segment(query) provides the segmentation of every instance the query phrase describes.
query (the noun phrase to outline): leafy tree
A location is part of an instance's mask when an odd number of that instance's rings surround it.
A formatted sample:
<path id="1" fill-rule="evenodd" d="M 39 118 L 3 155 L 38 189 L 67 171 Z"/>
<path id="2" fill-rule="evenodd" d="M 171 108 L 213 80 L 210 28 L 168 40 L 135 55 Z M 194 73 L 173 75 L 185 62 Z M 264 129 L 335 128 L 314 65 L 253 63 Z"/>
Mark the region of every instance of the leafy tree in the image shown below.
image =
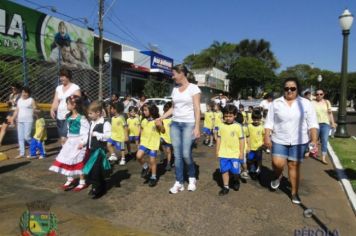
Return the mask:
<path id="1" fill-rule="evenodd" d="M 143 92 L 145 96 L 149 97 L 147 98 L 158 97 L 163 97 L 168 95 L 170 91 L 170 85 L 167 83 L 163 81 L 157 81 L 151 80 L 149 79 L 145 84 Z"/>
<path id="2" fill-rule="evenodd" d="M 263 39 L 257 40 L 253 40 L 245 39 L 241 41 L 240 41 L 236 48 L 236 51 L 239 57 L 254 57 L 261 60 L 262 61 L 271 69 L 276 69 L 280 67 L 279 63 L 271 50 L 271 43 Z"/>
<path id="3" fill-rule="evenodd" d="M 241 93 L 245 97 L 249 95 L 255 97 L 257 94 L 257 90 L 260 89 L 267 90 L 265 89 L 271 90 L 269 92 L 273 91 L 273 86 L 276 82 L 276 76 L 273 70 L 268 67 L 264 62 L 256 58 L 252 57 L 240 57 L 232 67 L 228 75 L 228 79 L 230 79 L 230 90 L 232 94 L 236 94 Z"/>

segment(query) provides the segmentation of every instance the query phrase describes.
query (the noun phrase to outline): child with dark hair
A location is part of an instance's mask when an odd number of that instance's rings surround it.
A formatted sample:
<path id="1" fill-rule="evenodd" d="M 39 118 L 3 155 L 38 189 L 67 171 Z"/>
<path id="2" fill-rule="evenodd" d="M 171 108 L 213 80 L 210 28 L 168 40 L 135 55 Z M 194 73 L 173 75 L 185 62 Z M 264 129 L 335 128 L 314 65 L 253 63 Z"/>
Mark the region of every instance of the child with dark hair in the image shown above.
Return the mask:
<path id="1" fill-rule="evenodd" d="M 217 139 L 217 135 L 220 124 L 222 124 L 223 118 L 223 113 L 221 112 L 221 108 L 222 109 L 220 104 L 215 104 L 214 107 L 214 137 L 216 141 Z M 211 147 L 214 145 L 211 143 L 207 146 Z"/>
<path id="2" fill-rule="evenodd" d="M 203 133 L 205 136 L 204 144 L 207 145 L 213 145 L 214 135 L 213 137 L 214 119 L 214 102 L 210 102 L 207 106 L 207 110 L 204 115 L 204 122 L 203 129 Z"/>
<path id="3" fill-rule="evenodd" d="M 127 120 L 128 130 L 129 140 L 127 146 L 129 155 L 133 155 L 131 151 L 131 142 L 135 142 L 136 146 L 137 149 L 139 145 L 140 121 L 140 120 L 138 116 L 138 108 L 133 106 L 130 106 L 128 110 L 128 116 Z"/>
<path id="4" fill-rule="evenodd" d="M 170 132 L 170 128 L 172 121 L 171 117 L 168 117 L 162 120 L 164 129 L 166 131 L 163 133 L 161 133 L 161 146 L 162 146 L 167 158 L 167 162 L 166 169 L 167 171 L 171 171 L 172 165 L 172 150 L 173 148 L 171 140 Z M 163 110 L 165 114 L 172 106 L 172 102 L 168 102 L 164 105 Z"/>
<path id="5" fill-rule="evenodd" d="M 237 108 L 233 105 L 227 105 L 223 111 L 224 122 L 219 126 L 216 152 L 217 156 L 220 160 L 220 172 L 222 173 L 223 183 L 224 187 L 220 190 L 219 195 L 225 195 L 229 193 L 229 189 L 230 173 L 232 174 L 232 188 L 236 191 L 238 191 L 240 187 L 240 180 L 239 182 L 240 174 L 240 166 L 244 159 L 243 155 L 244 153 L 244 135 L 243 131 L 242 126 L 235 121 L 237 114 Z"/>
<path id="6" fill-rule="evenodd" d="M 107 147 L 109 151 L 110 155 L 109 159 L 107 160 L 116 162 L 119 160 L 118 159 L 115 153 L 114 146 L 117 151 L 121 152 L 121 159 L 119 164 L 121 165 L 125 165 L 126 164 L 125 155 L 125 142 L 128 141 L 128 129 L 127 125 L 126 120 L 123 114 L 124 110 L 124 105 L 122 102 L 120 102 L 113 104 L 110 105 L 110 113 L 112 117 L 111 120 L 111 138 L 107 140 Z"/>
<path id="7" fill-rule="evenodd" d="M 46 156 L 44 145 L 44 143 L 47 138 L 45 119 L 43 118 L 43 114 L 40 109 L 36 109 L 34 112 L 35 118 L 36 116 L 35 127 L 35 133 L 32 138 L 30 144 L 30 155 L 26 157 L 29 158 L 37 158 L 37 150 L 38 150 L 40 154 L 39 159 L 44 159 Z"/>
<path id="8" fill-rule="evenodd" d="M 90 104 L 88 111 L 88 115 L 91 121 L 88 141 L 89 159 L 84 167 L 83 172 L 87 177 L 88 183 L 92 185 L 92 190 L 88 193 L 92 196 L 93 200 L 99 198 L 106 193 L 106 186 L 105 177 L 108 172 L 111 168 L 110 164 L 106 157 L 105 148 L 107 139 L 109 139 L 111 135 L 111 126 L 109 122 L 104 120 L 103 113 L 103 106 L 102 102 L 95 101 Z"/>
<path id="9" fill-rule="evenodd" d="M 245 181 L 245 180 L 249 178 L 248 171 L 247 172 L 246 155 L 246 150 L 247 146 L 246 139 L 247 130 L 247 126 L 244 125 L 244 118 L 241 112 L 239 111 L 238 110 L 235 121 L 240 124 L 243 130 L 245 138 L 245 143 L 243 153 L 244 151 L 243 157 L 244 155 L 244 160 L 242 164 L 241 178 Z"/>
<path id="10" fill-rule="evenodd" d="M 74 95 L 70 95 L 66 100 L 67 104 L 67 108 L 70 112 L 66 118 L 66 122 L 68 130 L 67 139 L 64 144 L 60 152 L 53 163 L 49 170 L 62 174 L 67 176 L 67 180 L 62 187 L 65 191 L 74 188 L 74 191 L 80 191 L 87 187 L 82 170 L 84 166 L 86 161 L 85 157 L 86 149 L 85 147 L 87 143 L 89 130 L 89 123 L 85 115 L 85 112 L 83 108 L 83 103 L 81 97 Z M 78 182 L 73 177 L 79 175 L 80 177 L 79 185 L 75 186 Z"/>
<path id="11" fill-rule="evenodd" d="M 239 112 L 242 114 L 243 118 L 243 124 L 247 124 L 248 119 L 247 114 L 245 111 L 244 105 L 242 104 L 240 104 L 239 107 Z"/>
<path id="12" fill-rule="evenodd" d="M 143 118 L 141 124 L 140 146 L 137 152 L 136 157 L 138 161 L 142 166 L 142 170 L 141 175 L 142 178 L 149 178 L 148 183 L 150 187 L 154 187 L 157 183 L 157 163 L 156 159 L 160 144 L 160 134 L 165 132 L 162 122 L 159 118 L 159 111 L 157 107 L 153 104 L 144 104 L 142 107 L 143 114 Z M 149 165 L 145 162 L 144 157 L 146 153 L 150 158 Z M 151 170 L 151 176 L 149 177 L 149 173 Z"/>
<path id="13" fill-rule="evenodd" d="M 253 120 L 252 124 L 249 124 L 248 127 L 247 150 L 249 151 L 247 157 L 247 164 L 250 175 L 253 179 L 257 179 L 255 178 L 259 176 L 262 166 L 262 152 L 264 133 L 264 128 L 262 124 L 261 123 L 262 115 L 260 110 L 255 109 L 252 113 L 252 120 Z"/>

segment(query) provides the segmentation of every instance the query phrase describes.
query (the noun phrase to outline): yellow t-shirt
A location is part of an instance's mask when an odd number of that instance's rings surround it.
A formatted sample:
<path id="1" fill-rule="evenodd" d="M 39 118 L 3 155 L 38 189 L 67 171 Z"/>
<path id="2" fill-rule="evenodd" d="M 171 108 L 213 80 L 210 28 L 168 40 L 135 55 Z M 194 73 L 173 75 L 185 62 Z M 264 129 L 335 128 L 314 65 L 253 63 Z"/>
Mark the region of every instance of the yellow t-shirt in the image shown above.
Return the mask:
<path id="1" fill-rule="evenodd" d="M 246 153 L 247 145 L 247 137 L 249 137 L 249 131 L 247 126 L 246 125 L 242 125 L 245 139 L 244 140 L 244 145 L 245 143 L 244 148 L 244 155 L 246 155 L 247 151 Z"/>
<path id="2" fill-rule="evenodd" d="M 252 119 L 252 113 L 248 112 L 247 115 L 247 124 L 252 124 L 253 120 Z"/>
<path id="3" fill-rule="evenodd" d="M 35 132 L 34 137 L 36 140 L 43 141 L 47 139 L 47 134 L 45 125 L 45 121 L 44 118 L 40 118 L 36 120 L 35 125 Z"/>
<path id="4" fill-rule="evenodd" d="M 116 117 L 117 116 L 112 117 L 111 122 L 111 128 L 112 126 L 111 135 L 111 139 L 118 142 L 124 142 L 125 140 L 125 127 L 127 127 L 127 124 L 125 118 L 121 115 Z"/>
<path id="5" fill-rule="evenodd" d="M 318 123 L 321 123 L 330 124 L 329 117 L 329 112 L 331 108 L 331 105 L 329 101 L 324 99 L 325 103 L 314 101 L 313 100 L 313 105 L 314 105 L 317 116 Z"/>
<path id="6" fill-rule="evenodd" d="M 141 129 L 142 127 L 140 141 L 140 145 L 144 146 L 149 149 L 152 150 L 158 150 L 160 145 L 160 134 L 158 131 L 154 120 L 151 120 L 143 119 L 141 123 Z"/>
<path id="7" fill-rule="evenodd" d="M 171 144 L 170 130 L 171 122 L 172 124 L 172 119 L 170 118 L 166 119 L 163 119 L 163 124 L 165 131 L 165 133 L 161 133 L 161 136 L 160 136 L 166 143 Z"/>
<path id="8" fill-rule="evenodd" d="M 248 119 L 247 114 L 245 111 L 242 111 L 241 113 L 243 117 L 243 124 L 247 124 Z"/>
<path id="9" fill-rule="evenodd" d="M 140 128 L 140 121 L 138 117 L 133 117 L 135 118 L 129 118 L 127 119 L 127 123 L 129 131 L 129 136 L 139 136 Z"/>
<path id="10" fill-rule="evenodd" d="M 213 129 L 214 125 L 214 113 L 211 111 L 207 111 L 206 113 L 205 111 L 204 118 L 204 126 L 203 126 L 204 128 Z"/>
<path id="11" fill-rule="evenodd" d="M 218 151 L 218 155 L 219 157 L 228 158 L 239 158 L 241 153 L 240 152 L 240 141 L 244 142 L 244 136 L 242 127 L 239 123 L 227 124 L 224 123 L 219 126 L 218 135 L 218 136 L 220 140 L 220 147 Z"/>
<path id="12" fill-rule="evenodd" d="M 264 132 L 264 128 L 261 124 L 257 126 L 253 125 L 254 124 L 249 124 L 248 126 L 248 130 L 250 142 L 250 149 L 251 151 L 255 151 L 259 149 L 263 144 Z"/>
<path id="13" fill-rule="evenodd" d="M 219 127 L 221 123 L 222 124 L 223 122 L 223 115 L 221 111 L 217 112 L 214 112 L 214 127 Z"/>

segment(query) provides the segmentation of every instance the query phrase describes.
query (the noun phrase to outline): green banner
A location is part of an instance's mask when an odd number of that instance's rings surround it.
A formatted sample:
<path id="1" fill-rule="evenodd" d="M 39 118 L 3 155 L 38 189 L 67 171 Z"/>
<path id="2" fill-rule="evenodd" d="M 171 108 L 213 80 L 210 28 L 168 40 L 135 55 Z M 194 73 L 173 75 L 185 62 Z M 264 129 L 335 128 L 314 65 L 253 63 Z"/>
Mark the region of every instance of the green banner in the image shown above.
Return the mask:
<path id="1" fill-rule="evenodd" d="M 89 68 L 94 66 L 94 34 L 93 32 L 57 18 L 6 0 L 0 0 L 0 55 L 18 56 L 22 56 L 23 40 L 23 29 L 26 36 L 26 57 L 31 59 L 40 60 L 45 60 L 51 62 L 56 62 L 60 60 L 62 64 L 78 68 Z"/>

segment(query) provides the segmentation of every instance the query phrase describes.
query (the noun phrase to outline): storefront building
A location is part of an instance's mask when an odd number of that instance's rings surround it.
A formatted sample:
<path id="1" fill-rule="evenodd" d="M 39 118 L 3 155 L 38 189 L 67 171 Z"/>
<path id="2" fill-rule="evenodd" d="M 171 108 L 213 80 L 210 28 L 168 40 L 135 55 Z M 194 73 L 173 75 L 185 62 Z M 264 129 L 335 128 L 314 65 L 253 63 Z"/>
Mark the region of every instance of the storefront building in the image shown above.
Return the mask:
<path id="1" fill-rule="evenodd" d="M 208 68 L 198 69 L 192 70 L 197 81 L 198 85 L 202 91 L 202 101 L 205 102 L 209 101 L 212 97 L 217 95 L 221 93 L 228 95 L 229 93 L 229 80 L 225 78 L 227 77 L 227 73 L 223 71 L 213 67 L 214 68 Z"/>

